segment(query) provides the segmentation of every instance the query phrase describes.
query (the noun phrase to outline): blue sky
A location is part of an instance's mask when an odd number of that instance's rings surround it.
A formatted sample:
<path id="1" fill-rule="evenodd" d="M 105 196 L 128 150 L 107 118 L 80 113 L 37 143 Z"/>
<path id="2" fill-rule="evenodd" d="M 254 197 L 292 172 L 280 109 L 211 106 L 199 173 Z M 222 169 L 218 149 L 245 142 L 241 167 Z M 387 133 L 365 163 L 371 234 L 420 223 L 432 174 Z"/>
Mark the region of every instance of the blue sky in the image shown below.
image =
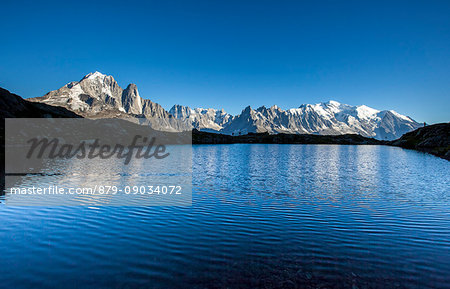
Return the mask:
<path id="1" fill-rule="evenodd" d="M 40 96 L 96 70 L 114 76 L 122 87 L 131 82 L 137 83 L 141 96 L 162 104 L 167 110 L 174 104 L 202 107 L 222 108 L 236 115 L 246 106 L 277 105 L 285 109 L 303 104 L 333 100 L 354 105 L 364 104 L 379 109 L 392 109 L 412 117 L 420 122 L 450 122 L 450 1 L 169 1 L 64 1 L 52 2 L 3 0 L 1 6 L 0 29 L 0 86 L 25 97 Z"/>

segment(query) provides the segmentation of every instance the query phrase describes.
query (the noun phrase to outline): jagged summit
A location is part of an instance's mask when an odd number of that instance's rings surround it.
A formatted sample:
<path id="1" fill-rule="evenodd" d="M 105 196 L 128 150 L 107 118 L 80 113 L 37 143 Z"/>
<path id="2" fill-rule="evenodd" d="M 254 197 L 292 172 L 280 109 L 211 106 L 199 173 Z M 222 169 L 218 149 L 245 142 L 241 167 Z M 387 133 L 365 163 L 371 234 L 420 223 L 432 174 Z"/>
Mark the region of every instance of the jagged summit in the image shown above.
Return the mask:
<path id="1" fill-rule="evenodd" d="M 170 114 L 176 118 L 185 121 L 192 127 L 200 130 L 213 131 L 220 131 L 224 129 L 232 118 L 233 117 L 222 109 L 218 110 L 210 108 L 208 109 L 201 108 L 197 108 L 193 109 L 189 107 L 180 105 L 174 105 L 169 111 Z"/>
<path id="2" fill-rule="evenodd" d="M 342 104 L 338 102 L 333 100 L 330 100 L 324 103 L 325 104 L 327 105 L 338 106 Z"/>
<path id="3" fill-rule="evenodd" d="M 94 71 L 96 72 L 91 72 L 84 76 L 82 79 L 94 79 L 99 77 L 102 78 L 106 77 L 107 75 L 104 74 L 98 71 Z"/>
<path id="4" fill-rule="evenodd" d="M 303 104 L 298 108 L 284 110 L 275 105 L 268 108 L 264 106 L 254 109 L 249 106 L 245 107 L 239 115 L 234 116 L 228 115 L 226 123 L 219 117 L 220 124 L 213 118 L 209 118 L 207 122 L 198 122 L 198 113 L 195 118 L 190 114 L 178 113 L 180 105 L 174 106 L 170 112 L 174 117 L 191 122 L 194 128 L 206 130 L 214 130 L 221 133 L 237 135 L 253 132 L 317 134 L 325 135 L 352 134 L 358 134 L 384 140 L 396 139 L 405 133 L 422 126 L 410 118 L 389 110 L 382 111 L 371 108 L 365 105 L 355 106 L 344 104 L 332 100 L 326 102 L 311 104 Z"/>

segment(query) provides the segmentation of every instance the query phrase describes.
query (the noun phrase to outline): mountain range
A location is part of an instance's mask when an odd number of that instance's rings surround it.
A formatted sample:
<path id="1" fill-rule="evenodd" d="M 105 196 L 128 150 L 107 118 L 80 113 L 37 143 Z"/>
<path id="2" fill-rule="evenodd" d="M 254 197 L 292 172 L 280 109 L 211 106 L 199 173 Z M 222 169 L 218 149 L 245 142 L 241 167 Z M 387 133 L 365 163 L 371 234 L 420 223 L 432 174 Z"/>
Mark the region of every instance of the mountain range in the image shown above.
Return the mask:
<path id="1" fill-rule="evenodd" d="M 315 104 L 303 104 L 296 108 L 284 110 L 275 105 L 269 108 L 262 106 L 256 109 L 247 106 L 239 115 L 231 115 L 223 110 L 198 108 L 191 108 L 187 106 L 175 105 L 168 111 L 156 102 L 140 97 L 136 84 L 129 84 L 125 89 L 121 88 L 113 77 L 97 72 L 87 74 L 79 82 L 71 82 L 56 90 L 49 92 L 42 97 L 32 98 L 27 100 L 54 106 L 63 107 L 86 118 L 121 118 L 133 121 L 145 122 L 157 129 L 172 131 L 178 131 L 190 129 L 233 135 L 266 132 L 273 134 L 279 133 L 328 135 L 357 134 L 382 140 L 391 140 L 396 139 L 406 133 L 423 126 L 407 116 L 402 115 L 392 110 L 377 110 L 364 105 L 354 106 L 331 101 Z"/>

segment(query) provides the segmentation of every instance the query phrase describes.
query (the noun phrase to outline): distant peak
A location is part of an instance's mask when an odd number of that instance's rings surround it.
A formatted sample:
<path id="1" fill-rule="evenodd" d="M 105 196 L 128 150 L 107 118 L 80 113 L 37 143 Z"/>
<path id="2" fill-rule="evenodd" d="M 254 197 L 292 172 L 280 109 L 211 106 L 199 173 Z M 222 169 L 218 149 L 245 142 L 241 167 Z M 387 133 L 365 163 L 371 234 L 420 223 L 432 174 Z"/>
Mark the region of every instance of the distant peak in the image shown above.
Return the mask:
<path id="1" fill-rule="evenodd" d="M 128 84 L 128 85 L 126 89 L 128 90 L 133 89 L 131 90 L 136 90 L 137 88 L 136 84 L 132 83 Z"/>
<path id="2" fill-rule="evenodd" d="M 330 100 L 324 104 L 335 106 L 339 106 L 341 104 L 338 102 L 333 100 Z"/>
<path id="3" fill-rule="evenodd" d="M 269 108 L 272 110 L 282 111 L 281 110 L 281 108 L 280 107 L 276 105 L 273 105 Z"/>
<path id="4" fill-rule="evenodd" d="M 176 105 L 173 105 L 172 109 L 176 109 L 175 108 L 179 109 L 186 108 L 190 108 L 187 106 L 182 105 L 178 104 L 174 104 Z"/>
<path id="5" fill-rule="evenodd" d="M 302 104 L 298 107 L 300 108 L 304 108 L 313 106 L 310 104 Z"/>
<path id="6" fill-rule="evenodd" d="M 365 105 L 360 105 L 355 108 L 359 111 L 365 111 L 373 113 L 376 113 L 381 112 L 379 110 L 369 107 Z"/>
<path id="7" fill-rule="evenodd" d="M 100 77 L 104 78 L 105 76 L 106 78 L 106 75 L 101 73 L 97 71 L 93 72 L 92 74 L 92 72 L 83 77 L 83 79 L 94 79 Z"/>

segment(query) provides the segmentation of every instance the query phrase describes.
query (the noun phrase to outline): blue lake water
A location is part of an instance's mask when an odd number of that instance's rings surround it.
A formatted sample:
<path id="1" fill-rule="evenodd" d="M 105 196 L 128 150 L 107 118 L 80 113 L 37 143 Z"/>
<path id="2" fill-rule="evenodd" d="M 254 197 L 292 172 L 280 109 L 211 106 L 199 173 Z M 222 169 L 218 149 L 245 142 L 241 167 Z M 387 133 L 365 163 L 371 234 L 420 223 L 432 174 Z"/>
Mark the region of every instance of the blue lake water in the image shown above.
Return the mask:
<path id="1" fill-rule="evenodd" d="M 383 288 L 445 288 L 450 283 L 450 162 L 424 153 L 386 146 L 288 145 L 237 144 L 233 145 L 205 145 L 193 147 L 193 179 L 192 206 L 126 207 L 15 207 L 0 205 L 0 288 L 6 288 L 215 288 Z M 57 176 L 36 176 L 31 182 L 47 183 Z M 145 172 L 134 177 L 145 181 Z M 130 178 L 120 178 L 121 170 L 117 173 L 122 183 Z M 0 199 L 3 203 L 9 199 L 7 194 Z"/>

